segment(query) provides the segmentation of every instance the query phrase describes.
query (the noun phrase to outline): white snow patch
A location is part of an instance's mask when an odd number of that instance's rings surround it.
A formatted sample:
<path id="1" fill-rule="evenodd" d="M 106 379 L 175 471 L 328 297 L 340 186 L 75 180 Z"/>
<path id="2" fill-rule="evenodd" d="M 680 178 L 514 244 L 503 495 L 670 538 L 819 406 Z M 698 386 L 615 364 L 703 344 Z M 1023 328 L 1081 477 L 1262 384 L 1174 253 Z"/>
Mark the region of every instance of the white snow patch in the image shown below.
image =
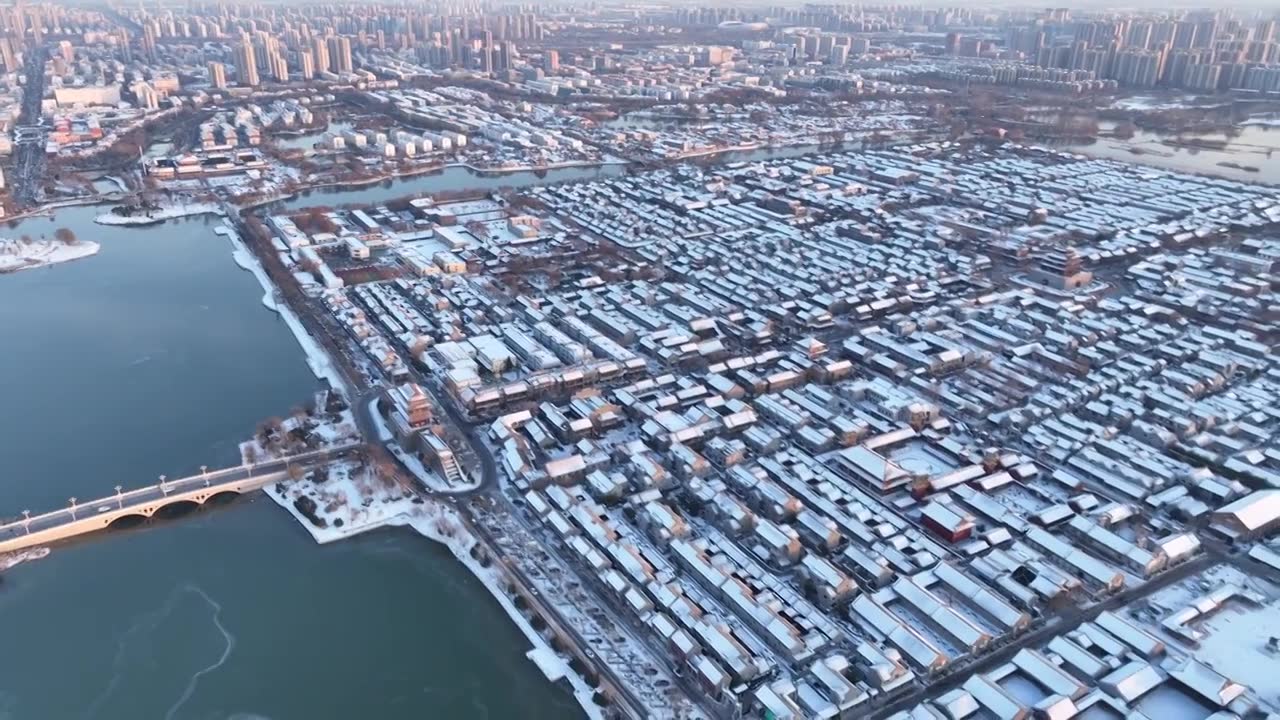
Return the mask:
<path id="1" fill-rule="evenodd" d="M 338 462 L 328 466 L 328 478 L 322 482 L 316 482 L 312 473 L 297 481 L 286 480 L 264 487 L 267 494 L 296 518 L 318 543 L 323 544 L 346 538 L 393 523 L 392 519 L 414 510 L 413 498 L 397 486 L 387 486 L 374 477 L 365 466 L 350 462 Z M 325 527 L 318 527 L 295 507 L 294 501 L 301 497 L 308 497 L 316 503 L 315 515 L 325 523 Z"/>
<path id="2" fill-rule="evenodd" d="M 166 220 L 205 214 L 223 214 L 220 206 L 216 203 L 203 202 L 205 203 L 179 203 L 144 212 L 136 215 L 120 215 L 110 212 L 98 214 L 94 220 L 97 224 L 119 226 L 152 224 Z"/>
<path id="3" fill-rule="evenodd" d="M 271 442 L 270 446 L 264 444 L 264 433 L 256 431 L 252 439 L 242 442 L 239 446 L 242 462 L 247 463 L 279 458 L 297 451 L 296 442 L 288 438 L 295 429 L 302 428 L 309 434 L 304 451 L 314 450 L 361 442 L 361 437 L 350 409 L 344 409 L 335 414 L 324 413 L 323 408 L 314 408 L 302 417 L 291 415 L 280 420 L 280 433 L 285 439 Z"/>
<path id="4" fill-rule="evenodd" d="M 50 554 L 50 549 L 47 547 L 36 547 L 0 555 L 0 571 L 7 570 L 21 563 L 41 559 Z"/>
<path id="5" fill-rule="evenodd" d="M 28 244 L 17 240 L 0 240 L 0 273 L 12 272 L 81 259 L 97 254 L 101 248 L 98 243 L 87 241 L 78 241 L 70 244 L 53 240 L 37 240 Z"/>
<path id="6" fill-rule="evenodd" d="M 1185 95 L 1179 98 L 1166 99 L 1149 96 L 1137 96 L 1116 100 L 1111 106 L 1116 109 L 1129 110 L 1156 110 L 1181 109 L 1195 106 L 1195 95 Z"/>
<path id="7" fill-rule="evenodd" d="M 1266 604 L 1255 606 L 1237 602 L 1229 604 L 1203 621 L 1198 628 L 1207 634 L 1200 641 L 1200 647 L 1193 652 L 1195 656 L 1220 673 L 1253 689 L 1270 702 L 1275 702 L 1280 696 L 1280 673 L 1276 669 L 1279 659 L 1266 648 L 1269 638 L 1276 635 L 1280 624 L 1280 601 L 1272 599 Z"/>
<path id="8" fill-rule="evenodd" d="M 526 653 L 526 657 L 533 661 L 550 681 L 554 682 L 571 674 L 571 669 L 567 662 L 548 648 L 544 647 L 535 647 Z"/>

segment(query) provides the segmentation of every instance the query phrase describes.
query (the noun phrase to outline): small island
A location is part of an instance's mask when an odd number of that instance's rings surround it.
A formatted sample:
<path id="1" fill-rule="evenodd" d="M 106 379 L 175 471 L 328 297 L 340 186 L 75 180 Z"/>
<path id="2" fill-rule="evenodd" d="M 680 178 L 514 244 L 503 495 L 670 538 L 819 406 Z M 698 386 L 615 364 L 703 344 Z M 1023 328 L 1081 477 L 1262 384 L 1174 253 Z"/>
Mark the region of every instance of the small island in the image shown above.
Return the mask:
<path id="1" fill-rule="evenodd" d="M 36 240 L 24 235 L 18 239 L 0 239 L 0 273 L 7 273 L 36 268 L 81 259 L 96 254 L 100 248 L 98 243 L 78 240 L 73 231 L 66 228 L 61 228 L 55 232 L 54 239 L 41 238 Z"/>
<path id="2" fill-rule="evenodd" d="M 149 200 L 143 200 L 132 204 L 115 206 L 108 212 L 100 214 L 94 219 L 96 223 L 104 225 L 146 225 L 157 224 L 166 220 L 220 212 L 220 206 L 211 202 L 178 202 L 173 204 L 161 205 Z"/>

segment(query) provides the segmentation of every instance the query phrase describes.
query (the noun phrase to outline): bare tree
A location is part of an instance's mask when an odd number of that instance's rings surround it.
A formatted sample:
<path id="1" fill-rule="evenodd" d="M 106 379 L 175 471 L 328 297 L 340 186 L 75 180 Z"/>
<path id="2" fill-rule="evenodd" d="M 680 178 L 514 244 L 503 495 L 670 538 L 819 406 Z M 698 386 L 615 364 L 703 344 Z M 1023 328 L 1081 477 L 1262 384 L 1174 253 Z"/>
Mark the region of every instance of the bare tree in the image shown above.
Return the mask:
<path id="1" fill-rule="evenodd" d="M 393 489 L 398 483 L 395 465 L 387 460 L 384 460 L 377 463 L 374 468 L 376 477 L 377 477 L 385 489 Z"/>
<path id="2" fill-rule="evenodd" d="M 54 234 L 55 239 L 65 244 L 74 244 L 78 242 L 78 238 L 72 229 L 65 227 L 61 227 L 56 230 Z"/>

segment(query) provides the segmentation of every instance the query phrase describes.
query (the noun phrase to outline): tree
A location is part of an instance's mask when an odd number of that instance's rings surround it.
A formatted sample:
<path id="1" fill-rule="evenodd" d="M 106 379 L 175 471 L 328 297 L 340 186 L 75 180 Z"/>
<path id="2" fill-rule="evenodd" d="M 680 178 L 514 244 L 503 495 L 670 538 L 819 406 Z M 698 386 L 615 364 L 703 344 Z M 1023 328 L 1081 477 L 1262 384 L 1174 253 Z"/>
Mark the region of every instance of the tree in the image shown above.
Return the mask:
<path id="1" fill-rule="evenodd" d="M 300 466 L 293 464 L 287 465 L 286 473 L 291 480 L 296 481 L 300 480 L 305 474 L 305 473 Z"/>
<path id="2" fill-rule="evenodd" d="M 386 460 L 377 463 L 374 468 L 375 474 L 385 488 L 390 489 L 394 488 L 397 484 L 396 469 L 394 464 Z"/>
<path id="3" fill-rule="evenodd" d="M 55 239 L 65 244 L 74 244 L 78 242 L 78 239 L 74 231 L 66 227 L 61 227 L 56 230 L 54 234 Z"/>

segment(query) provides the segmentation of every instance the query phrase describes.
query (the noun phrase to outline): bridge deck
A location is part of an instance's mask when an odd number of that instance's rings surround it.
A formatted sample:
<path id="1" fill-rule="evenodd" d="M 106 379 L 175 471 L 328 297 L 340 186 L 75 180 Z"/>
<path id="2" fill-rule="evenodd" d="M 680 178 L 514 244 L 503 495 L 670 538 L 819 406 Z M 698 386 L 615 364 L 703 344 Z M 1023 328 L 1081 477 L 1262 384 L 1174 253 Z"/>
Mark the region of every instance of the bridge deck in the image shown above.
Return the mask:
<path id="1" fill-rule="evenodd" d="M 16 519 L 0 525 L 0 553 L 48 543 L 105 528 L 117 519 L 131 515 L 151 516 L 161 508 L 179 502 L 203 503 L 213 496 L 226 492 L 243 493 L 258 489 L 282 478 L 292 465 L 305 469 L 340 459 L 353 453 L 363 443 L 351 443 L 342 446 L 313 451 L 259 463 L 224 468 L 112 495 L 37 515 Z"/>

